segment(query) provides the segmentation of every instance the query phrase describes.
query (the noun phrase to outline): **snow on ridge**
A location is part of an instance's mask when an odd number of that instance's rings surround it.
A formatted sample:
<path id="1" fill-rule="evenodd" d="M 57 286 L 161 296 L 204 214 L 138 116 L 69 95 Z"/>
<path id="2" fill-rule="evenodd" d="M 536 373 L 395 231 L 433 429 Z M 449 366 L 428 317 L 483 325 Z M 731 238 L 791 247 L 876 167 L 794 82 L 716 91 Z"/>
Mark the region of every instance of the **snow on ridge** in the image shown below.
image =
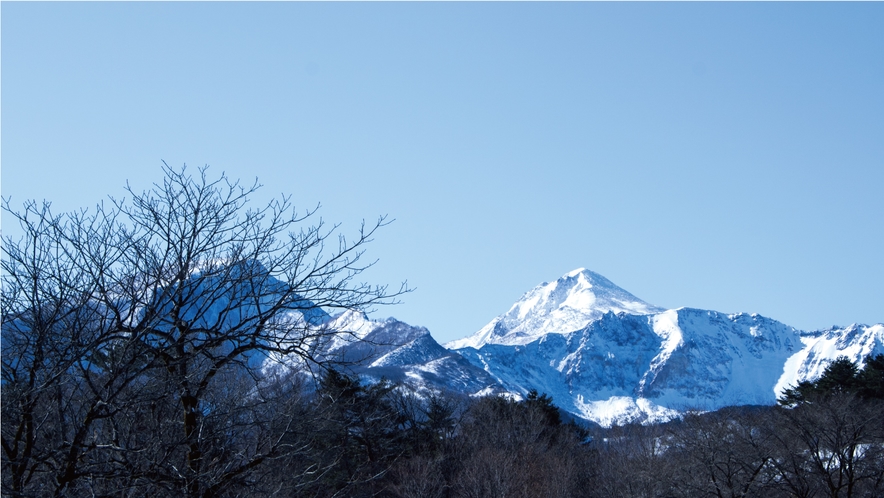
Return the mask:
<path id="1" fill-rule="evenodd" d="M 479 348 L 459 351 L 466 358 L 490 374 L 510 392 L 524 392 L 530 388 L 540 388 L 553 396 L 559 406 L 577 416 L 605 425 L 633 422 L 650 423 L 668 420 L 684 409 L 712 410 L 731 405 L 775 403 L 785 381 L 793 382 L 781 374 L 785 371 L 797 371 L 808 366 L 808 352 L 815 343 L 818 351 L 819 372 L 838 354 L 857 356 L 868 354 L 877 348 L 884 352 L 884 325 L 850 327 L 811 336 L 778 321 L 755 314 L 742 313 L 730 314 L 691 308 L 679 308 L 646 315 L 608 312 L 582 329 L 566 334 L 546 334 L 528 344 L 486 344 Z"/>
<path id="2" fill-rule="evenodd" d="M 550 283 L 544 283 L 528 291 L 508 310 L 471 336 L 445 344 L 446 352 L 425 330 L 389 319 L 375 322 L 361 312 L 347 311 L 329 320 L 324 326 L 349 332 L 331 346 L 347 351 L 361 346 L 353 341 L 364 339 L 393 347 L 377 351 L 365 371 L 368 376 L 392 376 L 413 385 L 457 390 L 473 396 L 504 393 L 517 399 L 533 388 L 551 395 L 558 406 L 574 415 L 607 426 L 634 422 L 655 423 L 670 420 L 688 408 L 710 410 L 734 404 L 772 404 L 783 389 L 799 381 L 817 378 L 832 359 L 843 354 L 856 361 L 876 352 L 884 353 L 884 324 L 860 325 L 805 333 L 774 320 L 752 313 L 729 314 L 692 308 L 663 310 L 638 299 L 600 275 L 579 268 Z"/>
<path id="3" fill-rule="evenodd" d="M 652 316 L 650 319 L 653 332 L 660 337 L 662 341 L 659 352 L 650 362 L 649 368 L 640 381 L 638 385 L 638 392 L 644 392 L 645 388 L 653 382 L 656 376 L 672 355 L 675 350 L 684 343 L 683 332 L 678 323 L 678 310 L 669 310 Z"/>
<path id="4" fill-rule="evenodd" d="M 383 324 L 383 322 L 370 320 L 364 312 L 356 310 L 347 310 L 332 318 L 322 325 L 321 328 L 336 331 L 327 347 L 328 352 L 334 350 L 349 344 L 363 340 L 366 336 Z"/>
<path id="5" fill-rule="evenodd" d="M 831 361 L 840 356 L 845 356 L 862 368 L 866 356 L 884 353 L 884 324 L 866 325 L 853 324 L 847 327 L 839 328 L 834 327 L 824 330 L 801 334 L 800 339 L 804 347 L 788 358 L 783 367 L 783 371 L 774 389 L 778 397 L 786 389 L 795 385 L 802 381 L 813 381 L 819 378 Z"/>
<path id="6" fill-rule="evenodd" d="M 588 271 L 584 268 L 582 267 L 571 271 L 565 274 L 564 277 L 573 277 L 577 275 L 586 271 Z"/>
<path id="7" fill-rule="evenodd" d="M 451 350 L 461 349 L 470 347 L 473 348 L 478 349 L 483 345 L 490 342 L 491 335 L 495 327 L 500 321 L 502 317 L 496 317 L 477 332 L 471 336 L 465 338 L 459 339 L 443 344 L 444 347 Z"/>
<path id="8" fill-rule="evenodd" d="M 639 421 L 644 424 L 649 424 L 665 422 L 678 417 L 680 412 L 657 404 L 650 400 L 641 397 L 635 398 L 627 396 L 612 396 L 606 399 L 585 401 L 582 395 L 578 395 L 574 402 L 575 406 L 582 417 L 606 428 L 617 425 Z"/>
<path id="9" fill-rule="evenodd" d="M 540 284 L 526 293 L 504 314 L 497 317 L 471 336 L 446 343 L 448 349 L 479 348 L 486 344 L 526 345 L 548 333 L 566 334 L 583 328 L 608 312 L 635 314 L 639 315 L 656 313 L 664 310 L 643 301 L 619 287 L 603 276 L 582 267 L 567 273 L 554 282 Z"/>

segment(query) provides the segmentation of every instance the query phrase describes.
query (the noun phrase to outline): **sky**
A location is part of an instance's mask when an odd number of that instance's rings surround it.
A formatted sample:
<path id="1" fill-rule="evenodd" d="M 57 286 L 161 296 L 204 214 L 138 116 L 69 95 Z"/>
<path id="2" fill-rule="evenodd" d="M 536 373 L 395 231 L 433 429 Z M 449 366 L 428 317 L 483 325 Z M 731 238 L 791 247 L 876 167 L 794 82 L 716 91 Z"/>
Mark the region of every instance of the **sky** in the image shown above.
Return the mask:
<path id="1" fill-rule="evenodd" d="M 207 3 L 4 3 L 0 10 L 0 186 L 14 207 L 29 199 L 50 200 L 57 212 L 93 206 L 110 195 L 122 197 L 127 180 L 137 191 L 162 178 L 162 161 L 262 183 L 256 203 L 289 193 L 298 208 L 316 207 L 325 222 L 340 222 L 343 234 L 354 234 L 360 222 L 387 215 L 396 221 L 378 233 L 365 255 L 379 262 L 362 276 L 369 282 L 396 286 L 405 279 L 413 289 L 399 305 L 373 310 L 371 318 L 393 317 L 428 328 L 440 343 L 469 335 L 509 308 L 528 289 L 584 266 L 654 305 L 758 313 L 804 330 L 884 320 L 884 3 Z M 3 213 L 2 234 L 16 236 L 16 228 Z"/>

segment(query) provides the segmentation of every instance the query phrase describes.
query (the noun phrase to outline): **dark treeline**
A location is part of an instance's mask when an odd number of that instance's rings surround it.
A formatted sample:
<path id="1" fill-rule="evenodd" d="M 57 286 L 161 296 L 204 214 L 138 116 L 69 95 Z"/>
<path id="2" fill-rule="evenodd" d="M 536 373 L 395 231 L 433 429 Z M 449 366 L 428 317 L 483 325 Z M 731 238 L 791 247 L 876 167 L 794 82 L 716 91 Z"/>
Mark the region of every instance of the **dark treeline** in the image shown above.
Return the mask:
<path id="1" fill-rule="evenodd" d="M 417 397 L 387 382 L 368 384 L 330 369 L 313 390 L 295 376 L 280 376 L 255 393 L 240 392 L 203 418 L 200 486 L 201 496 L 498 497 L 872 497 L 884 495 L 884 400 L 868 387 L 884 377 L 884 357 L 870 358 L 865 369 L 843 376 L 844 359 L 834 362 L 799 402 L 785 395 L 777 407 L 733 407 L 709 413 L 690 414 L 670 423 L 646 426 L 632 425 L 607 429 L 565 423 L 549 397 L 532 392 L 522 402 L 496 396 L 475 399 L 439 394 Z M 180 429 L 174 426 L 175 404 L 147 396 L 96 425 L 71 481 L 59 486 L 66 473 L 64 424 L 49 405 L 41 423 L 45 430 L 30 456 L 33 462 L 22 483 L 17 461 L 3 454 L 4 496 L 180 496 L 186 483 L 175 471 L 176 452 L 185 452 Z M 4 431 L 16 416 L 4 402 Z M 230 394 L 244 384 L 229 375 Z M 65 402 L 77 404 L 75 396 Z"/>

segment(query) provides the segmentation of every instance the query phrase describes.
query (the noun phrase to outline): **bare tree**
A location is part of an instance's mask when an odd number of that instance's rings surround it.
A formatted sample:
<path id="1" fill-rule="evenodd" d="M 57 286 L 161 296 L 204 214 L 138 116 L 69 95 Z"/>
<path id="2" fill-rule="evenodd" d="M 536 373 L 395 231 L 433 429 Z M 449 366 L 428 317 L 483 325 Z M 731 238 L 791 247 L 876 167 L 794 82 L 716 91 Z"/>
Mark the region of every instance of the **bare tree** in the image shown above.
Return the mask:
<path id="1" fill-rule="evenodd" d="M 759 496 L 773 496 L 772 491 L 769 487 L 771 462 L 770 435 L 769 430 L 762 430 L 759 423 L 764 419 L 761 413 L 753 413 L 751 409 L 726 408 L 710 414 L 686 414 L 680 423 L 672 424 L 669 455 L 678 465 L 674 473 L 675 487 L 680 495 L 692 497 L 706 496 L 728 498 Z"/>
<path id="2" fill-rule="evenodd" d="M 338 227 L 313 221 L 315 209 L 298 215 L 287 196 L 253 210 L 248 200 L 260 185 L 244 186 L 223 176 L 211 180 L 203 167 L 196 172 L 164 166 L 164 181 L 141 193 L 127 187 L 129 199 L 113 200 L 105 207 L 57 216 L 45 205 L 28 204 L 19 213 L 4 200 L 4 209 L 16 218 L 26 234 L 21 240 L 3 239 L 3 487 L 12 495 L 72 494 L 87 488 L 96 495 L 124 484 L 134 490 L 216 497 L 251 479 L 265 462 L 295 449 L 284 435 L 292 428 L 293 409 L 280 411 L 280 394 L 261 366 L 269 356 L 296 358 L 304 368 L 322 367 L 335 359 L 324 352 L 342 332 L 323 325 L 329 309 L 361 309 L 394 302 L 405 286 L 395 291 L 358 282 L 358 276 L 373 263 L 363 261 L 363 249 L 386 219 L 362 226 L 352 240 L 336 234 Z"/>
<path id="3" fill-rule="evenodd" d="M 813 396 L 811 401 L 790 409 L 780 409 L 781 420 L 776 432 L 775 447 L 778 456 L 775 460 L 779 481 L 783 483 L 794 496 L 808 496 L 819 495 L 835 497 L 879 496 L 884 490 L 884 404 L 879 400 L 861 400 L 855 393 L 836 392 L 826 395 Z"/>
<path id="4" fill-rule="evenodd" d="M 599 449 L 597 474 L 598 488 L 598 496 L 617 498 L 646 498 L 662 496 L 672 496 L 670 490 L 674 464 L 668 450 L 668 436 L 665 429 L 658 425 L 643 426 L 634 424 L 620 427 L 616 426 L 601 433 L 593 444 Z"/>
<path id="5" fill-rule="evenodd" d="M 27 495 L 29 489 L 40 490 L 40 494 L 64 494 L 80 476 L 97 473 L 92 454 L 99 446 L 94 437 L 101 422 L 114 414 L 117 407 L 130 404 L 123 399 L 146 365 L 143 360 L 116 350 L 112 355 L 109 346 L 118 340 L 112 328 L 106 327 L 104 310 L 94 298 L 98 283 L 83 271 L 82 263 L 71 258 L 72 248 L 65 233 L 72 228 L 71 218 L 52 214 L 49 205 L 29 202 L 22 213 L 14 213 L 26 234 L 17 244 L 5 238 L 3 246 L 2 343 L 3 414 L 2 433 L 4 490 L 14 495 Z M 93 233 L 93 240 L 113 240 L 113 215 L 100 208 L 91 218 L 77 213 L 72 218 L 89 226 L 78 227 Z M 110 249 L 94 257 L 99 269 L 116 253 Z"/>

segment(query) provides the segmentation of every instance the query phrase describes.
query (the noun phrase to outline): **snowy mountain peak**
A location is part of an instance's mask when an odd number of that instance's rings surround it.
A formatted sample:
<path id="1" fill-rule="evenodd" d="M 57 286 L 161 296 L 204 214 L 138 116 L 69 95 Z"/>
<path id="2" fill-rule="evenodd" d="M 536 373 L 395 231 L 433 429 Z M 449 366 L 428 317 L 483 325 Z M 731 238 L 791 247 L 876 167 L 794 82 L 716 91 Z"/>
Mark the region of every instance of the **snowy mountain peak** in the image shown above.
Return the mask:
<path id="1" fill-rule="evenodd" d="M 313 326 L 338 332 L 319 345 L 321 356 L 352 365 L 351 371 L 368 380 L 385 378 L 401 383 L 420 395 L 438 390 L 459 392 L 471 396 L 505 394 L 520 400 L 532 389 L 550 395 L 560 408 L 580 418 L 606 426 L 635 422 L 650 423 L 669 420 L 685 409 L 712 410 L 730 405 L 773 404 L 784 389 L 804 380 L 816 380 L 836 357 L 843 355 L 860 364 L 868 356 L 884 352 L 884 324 L 853 326 L 806 332 L 754 313 L 728 314 L 686 307 L 663 311 L 637 298 L 599 274 L 580 268 L 530 290 L 508 310 L 471 337 L 447 344 L 448 350 L 439 345 L 425 328 L 411 326 L 393 319 L 371 320 L 362 312 L 350 310 Z"/>
<path id="2" fill-rule="evenodd" d="M 572 270 L 572 271 L 565 274 L 564 277 L 573 277 L 586 271 L 588 271 L 584 268 L 577 268 L 579 269 Z"/>
<path id="3" fill-rule="evenodd" d="M 619 287 L 602 275 L 579 267 L 551 283 L 544 282 L 525 294 L 504 314 L 497 317 L 470 337 L 450 342 L 444 345 L 452 350 L 468 347 L 479 348 L 486 344 L 520 345 L 529 343 L 549 333 L 565 334 L 585 327 L 608 312 L 644 315 L 664 311 L 645 302 Z"/>

